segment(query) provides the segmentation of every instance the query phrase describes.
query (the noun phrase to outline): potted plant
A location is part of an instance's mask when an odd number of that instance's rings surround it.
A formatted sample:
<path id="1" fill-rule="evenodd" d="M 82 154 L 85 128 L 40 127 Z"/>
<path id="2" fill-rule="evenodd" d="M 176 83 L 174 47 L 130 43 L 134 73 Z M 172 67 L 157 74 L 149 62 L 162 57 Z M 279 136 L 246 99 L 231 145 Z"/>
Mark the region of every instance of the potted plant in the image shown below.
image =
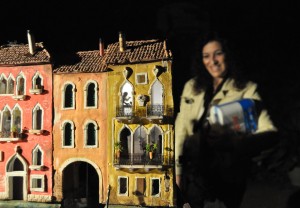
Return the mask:
<path id="1" fill-rule="evenodd" d="M 139 106 L 144 106 L 147 99 L 147 96 L 142 94 L 139 94 L 137 97 L 137 99 Z"/>
<path id="2" fill-rule="evenodd" d="M 11 137 L 16 138 L 17 136 L 17 128 L 14 124 L 11 129 Z"/>
<path id="3" fill-rule="evenodd" d="M 149 144 L 151 143 L 147 143 L 146 146 L 146 150 L 149 154 L 149 158 L 152 159 L 153 158 L 153 154 L 157 148 L 157 144 L 155 143 Z"/>
<path id="4" fill-rule="evenodd" d="M 116 155 L 117 158 L 121 157 L 120 156 L 120 152 L 124 151 L 123 150 L 123 149 L 122 145 L 120 141 L 116 141 L 118 142 L 115 142 L 114 147 Z"/>

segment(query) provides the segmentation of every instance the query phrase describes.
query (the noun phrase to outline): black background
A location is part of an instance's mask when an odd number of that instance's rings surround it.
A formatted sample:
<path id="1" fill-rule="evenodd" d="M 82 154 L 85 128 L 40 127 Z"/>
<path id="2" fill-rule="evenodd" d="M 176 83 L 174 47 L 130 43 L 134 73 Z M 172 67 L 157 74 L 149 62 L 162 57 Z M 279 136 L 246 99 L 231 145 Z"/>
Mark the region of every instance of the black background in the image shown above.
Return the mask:
<path id="1" fill-rule="evenodd" d="M 299 108 L 299 83 L 298 79 L 299 57 L 299 36 L 297 32 L 299 25 L 299 7 L 297 1 L 242 1 L 192 0 L 188 1 L 178 0 L 165 0 L 139 1 L 135 0 L 119 1 L 47 1 L 43 0 L 37 1 L 14 1 L 2 0 L 0 16 L 0 45 L 5 44 L 9 41 L 16 41 L 20 43 L 27 43 L 26 31 L 30 29 L 33 33 L 37 42 L 43 42 L 53 56 L 59 57 L 73 51 L 90 50 L 98 49 L 99 38 L 103 39 L 105 45 L 118 41 L 118 31 L 124 31 L 127 40 L 139 40 L 146 39 L 167 38 L 170 49 L 172 49 L 174 57 L 174 93 L 175 111 L 178 111 L 179 97 L 184 83 L 190 76 L 189 72 L 190 62 L 193 52 L 193 40 L 200 34 L 208 29 L 214 29 L 219 31 L 227 38 L 249 78 L 259 83 L 261 87 L 261 93 L 275 121 L 280 125 L 287 110 Z"/>

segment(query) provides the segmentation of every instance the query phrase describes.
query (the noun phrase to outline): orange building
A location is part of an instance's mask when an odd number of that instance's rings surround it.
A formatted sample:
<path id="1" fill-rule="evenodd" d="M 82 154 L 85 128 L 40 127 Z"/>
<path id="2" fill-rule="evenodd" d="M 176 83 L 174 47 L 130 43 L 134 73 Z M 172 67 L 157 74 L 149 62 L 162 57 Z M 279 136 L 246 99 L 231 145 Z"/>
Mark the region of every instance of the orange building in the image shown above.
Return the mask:
<path id="1" fill-rule="evenodd" d="M 42 43 L 35 43 L 33 38 L 28 30 L 28 45 L 11 43 L 6 45 L 2 45 L 0 49 L 0 200 L 18 200 L 44 202 L 48 202 L 52 200 L 52 121 L 52 65 L 50 61 L 50 55 L 44 47 Z"/>
<path id="2" fill-rule="evenodd" d="M 70 207 L 82 204 L 86 204 L 91 207 L 96 204 L 105 202 L 108 183 L 107 164 L 107 142 L 108 138 L 107 131 L 107 74 L 105 71 L 105 65 L 102 64 L 102 57 L 101 51 L 92 51 L 76 52 L 78 62 L 71 65 L 63 65 L 55 67 L 53 76 L 54 82 L 54 113 L 53 136 L 54 140 L 53 151 L 53 165 L 55 173 L 54 178 L 54 196 L 56 201 L 62 201 L 65 206 Z"/>

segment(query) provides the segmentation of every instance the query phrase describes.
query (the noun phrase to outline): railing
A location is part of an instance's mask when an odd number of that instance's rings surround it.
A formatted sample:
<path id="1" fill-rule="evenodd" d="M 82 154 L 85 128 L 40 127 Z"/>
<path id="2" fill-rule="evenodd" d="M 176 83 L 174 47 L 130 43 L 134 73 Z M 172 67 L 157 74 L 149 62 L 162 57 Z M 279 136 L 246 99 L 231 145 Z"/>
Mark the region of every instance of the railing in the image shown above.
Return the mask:
<path id="1" fill-rule="evenodd" d="M 131 106 L 120 106 L 122 107 L 117 107 L 116 112 L 117 110 L 117 115 L 115 116 L 120 117 L 132 117 L 133 115 L 133 107 Z"/>
<path id="2" fill-rule="evenodd" d="M 142 154 L 122 154 L 121 153 L 120 158 L 115 158 L 114 163 L 116 165 L 155 165 L 163 165 L 163 160 L 164 162 L 163 155 L 161 154 L 156 154 L 156 152 L 151 160 L 148 155 L 149 154 L 144 153 Z"/>
<path id="3" fill-rule="evenodd" d="M 167 117 L 172 117 L 173 115 L 173 106 L 157 105 L 148 105 L 147 107 L 147 111 L 141 110 L 141 108 L 133 109 L 133 106 L 121 106 L 117 107 L 116 111 L 117 117 L 131 117 L 135 116 L 142 117 L 160 117 L 158 118 Z"/>

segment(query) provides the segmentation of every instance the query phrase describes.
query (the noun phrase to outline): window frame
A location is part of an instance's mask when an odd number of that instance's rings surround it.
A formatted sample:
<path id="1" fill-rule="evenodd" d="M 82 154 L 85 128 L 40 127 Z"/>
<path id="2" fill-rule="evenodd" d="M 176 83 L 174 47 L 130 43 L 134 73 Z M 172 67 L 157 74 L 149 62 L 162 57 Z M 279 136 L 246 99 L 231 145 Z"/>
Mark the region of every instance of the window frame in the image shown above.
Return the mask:
<path id="1" fill-rule="evenodd" d="M 98 147 L 98 143 L 99 127 L 96 121 L 92 120 L 87 120 L 89 121 L 86 121 L 83 127 L 84 141 L 84 148 L 96 148 Z M 88 124 L 90 124 L 90 123 L 94 124 L 95 132 L 95 144 L 93 145 L 89 145 L 87 144 L 88 134 Z"/>
<path id="2" fill-rule="evenodd" d="M 160 197 L 161 193 L 161 179 L 158 177 L 151 177 L 150 180 L 150 196 L 153 197 Z M 153 182 L 154 180 L 158 180 L 159 188 L 159 192 L 157 194 L 153 194 Z"/>
<path id="3" fill-rule="evenodd" d="M 98 94 L 99 90 L 98 83 L 96 81 L 92 80 L 88 80 L 85 85 L 84 88 L 84 109 L 97 109 L 98 107 Z M 95 105 L 93 106 L 87 106 L 88 92 L 88 88 L 90 84 L 94 84 L 95 86 L 94 99 L 95 97 Z"/>
<path id="4" fill-rule="evenodd" d="M 45 192 L 45 180 L 46 176 L 45 175 L 41 175 L 33 174 L 31 175 L 30 176 L 30 191 L 37 192 Z M 41 179 L 41 187 L 33 187 L 33 180 L 36 179 Z"/>
<path id="5" fill-rule="evenodd" d="M 61 139 L 62 137 L 61 142 L 62 148 L 74 148 L 75 146 L 75 127 L 73 121 L 69 120 L 66 120 L 62 123 L 61 128 Z M 72 124 L 71 125 L 71 144 L 70 146 L 66 146 L 65 143 L 65 125 L 68 123 Z"/>
<path id="6" fill-rule="evenodd" d="M 139 72 L 141 73 L 136 73 L 135 76 L 135 83 L 139 85 L 144 85 L 148 84 L 148 76 L 147 72 Z M 140 76 L 144 76 L 145 80 L 144 82 L 139 82 L 139 78 Z"/>
<path id="7" fill-rule="evenodd" d="M 118 176 L 118 186 L 117 195 L 120 196 L 128 196 L 129 190 L 129 177 L 125 176 Z M 120 186 L 121 188 L 120 180 L 122 179 L 126 179 L 126 192 L 124 193 L 120 193 Z"/>
<path id="8" fill-rule="evenodd" d="M 72 110 L 76 108 L 76 87 L 74 83 L 70 82 L 67 82 L 63 84 L 62 93 L 62 99 L 61 99 L 62 101 L 61 106 L 63 110 Z M 69 107 L 65 107 L 65 97 L 66 89 L 68 85 L 71 85 L 72 87 L 72 94 L 73 102 L 73 106 Z"/>

